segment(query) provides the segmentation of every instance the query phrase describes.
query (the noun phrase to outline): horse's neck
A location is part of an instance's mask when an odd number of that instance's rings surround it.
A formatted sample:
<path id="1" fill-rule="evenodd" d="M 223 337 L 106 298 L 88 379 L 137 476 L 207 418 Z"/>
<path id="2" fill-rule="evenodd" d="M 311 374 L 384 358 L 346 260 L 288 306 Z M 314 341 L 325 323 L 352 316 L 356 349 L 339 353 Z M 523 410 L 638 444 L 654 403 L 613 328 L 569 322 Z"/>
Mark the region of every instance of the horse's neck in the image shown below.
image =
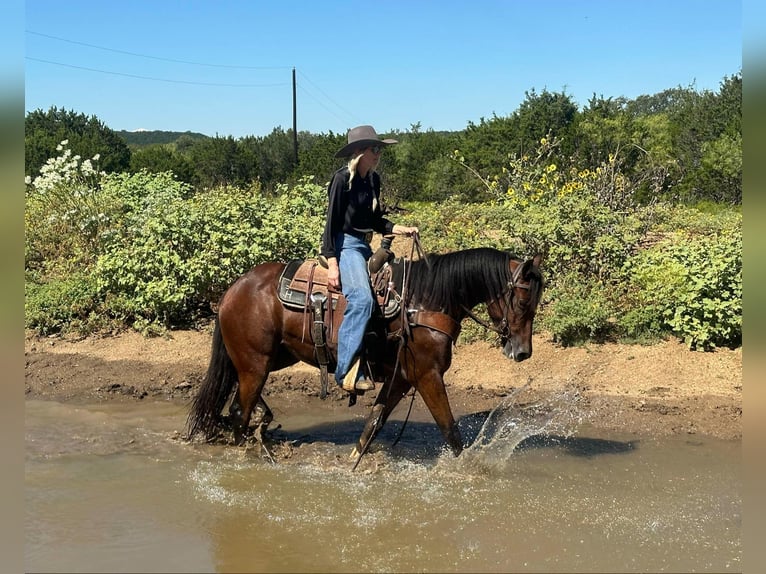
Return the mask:
<path id="1" fill-rule="evenodd" d="M 422 300 L 414 302 L 416 306 L 424 310 L 443 313 L 450 316 L 458 323 L 471 314 L 472 310 L 480 304 L 490 302 L 474 290 L 468 288 L 466 294 L 454 296 L 449 294 L 453 286 L 458 289 L 460 285 L 470 284 L 461 276 L 454 273 L 443 280 L 448 286 L 441 292 L 448 293 L 448 295 L 440 300 L 434 298 L 429 301 L 427 297 L 421 297 Z"/>

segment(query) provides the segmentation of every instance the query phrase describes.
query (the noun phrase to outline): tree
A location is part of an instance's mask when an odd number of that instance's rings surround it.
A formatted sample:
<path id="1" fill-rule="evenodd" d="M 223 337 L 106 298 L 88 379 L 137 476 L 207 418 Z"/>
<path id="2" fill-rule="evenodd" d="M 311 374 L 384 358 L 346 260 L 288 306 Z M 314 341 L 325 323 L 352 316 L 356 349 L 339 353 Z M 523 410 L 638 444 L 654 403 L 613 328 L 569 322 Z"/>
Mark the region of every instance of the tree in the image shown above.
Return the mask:
<path id="1" fill-rule="evenodd" d="M 489 121 L 482 118 L 478 126 L 469 122 L 459 146 L 467 164 L 472 166 L 481 174 L 498 173 L 512 155 L 521 156 L 537 148 L 542 137 L 555 137 L 559 142 L 557 163 L 565 165 L 575 149 L 575 133 L 577 113 L 577 107 L 570 97 L 564 93 L 552 93 L 545 90 L 539 94 L 534 90 L 526 92 L 526 99 L 510 117 L 499 117 L 495 115 Z"/>
<path id="2" fill-rule="evenodd" d="M 561 142 L 560 154 L 566 157 L 570 157 L 574 150 L 574 133 L 573 129 L 578 107 L 565 92 L 555 93 L 544 90 L 538 95 L 533 88 L 530 92 L 526 92 L 526 98 L 514 115 L 518 120 L 517 126 L 520 131 L 521 139 L 521 149 L 515 151 L 519 154 L 526 153 L 536 148 L 543 137 L 553 136 Z"/>
<path id="3" fill-rule="evenodd" d="M 274 191 L 278 184 L 287 182 L 293 174 L 296 167 L 292 135 L 292 131 L 286 131 L 277 126 L 269 135 L 264 137 L 248 136 L 237 141 L 238 152 L 251 181 L 258 180 L 266 191 Z"/>
<path id="4" fill-rule="evenodd" d="M 332 173 L 342 164 L 342 160 L 334 157 L 335 153 L 347 143 L 346 134 L 336 134 L 331 131 L 327 133 L 313 134 L 303 131 L 298 136 L 299 162 L 294 174 L 298 178 L 305 176 L 314 176 L 318 182 L 328 182 Z"/>
<path id="5" fill-rule="evenodd" d="M 188 156 L 191 163 L 194 167 L 193 184 L 197 189 L 209 189 L 225 185 L 244 186 L 252 181 L 250 166 L 243 160 L 238 143 L 232 136 L 222 137 L 216 136 L 208 139 L 196 141 L 188 150 Z"/>
<path id="6" fill-rule="evenodd" d="M 39 109 L 28 113 L 25 119 L 25 175 L 33 178 L 39 175 L 40 169 L 49 159 L 57 156 L 56 147 L 66 140 L 72 153 L 83 158 L 90 158 L 98 154 L 100 158 L 99 165 L 104 172 L 121 172 L 129 167 L 131 153 L 125 141 L 96 117 L 53 107 L 46 112 Z"/>
<path id="7" fill-rule="evenodd" d="M 389 178 L 387 183 L 396 198 L 406 200 L 435 201 L 442 200 L 460 190 L 451 189 L 451 186 L 438 185 L 432 176 L 436 173 L 447 175 L 444 168 L 448 170 L 451 163 L 448 158 L 457 145 L 457 139 L 455 135 L 443 132 L 435 132 L 432 128 L 421 132 L 421 123 L 412 124 L 409 132 L 394 133 L 394 136 L 400 143 L 382 157 L 381 164 Z M 430 169 L 439 165 L 439 169 Z"/>
<path id="8" fill-rule="evenodd" d="M 698 92 L 691 89 L 685 90 L 679 104 L 674 109 L 670 116 L 673 138 L 673 153 L 677 159 L 679 172 L 678 199 L 689 202 L 705 199 L 738 203 L 741 198 L 741 74 L 724 79 L 718 93 L 708 91 Z M 716 153 L 724 154 L 722 162 L 714 158 Z"/>
<path id="9" fill-rule="evenodd" d="M 135 150 L 132 153 L 130 164 L 130 172 L 137 173 L 143 170 L 152 173 L 162 173 L 171 171 L 177 176 L 179 180 L 188 183 L 192 183 L 194 176 L 194 170 L 188 158 L 182 154 L 175 152 L 170 146 L 155 144 Z"/>
<path id="10" fill-rule="evenodd" d="M 277 184 L 287 182 L 297 165 L 295 161 L 292 130 L 285 131 L 280 127 L 275 127 L 269 135 L 259 139 L 259 143 L 257 147 L 258 173 L 259 179 L 264 186 L 271 191 Z"/>
<path id="11" fill-rule="evenodd" d="M 632 127 L 632 118 L 626 111 L 626 100 L 622 98 L 605 98 L 602 94 L 599 98 L 594 94 L 586 106 L 578 116 L 576 134 L 576 156 L 583 165 L 598 165 L 608 159 L 609 154 L 629 144 Z"/>

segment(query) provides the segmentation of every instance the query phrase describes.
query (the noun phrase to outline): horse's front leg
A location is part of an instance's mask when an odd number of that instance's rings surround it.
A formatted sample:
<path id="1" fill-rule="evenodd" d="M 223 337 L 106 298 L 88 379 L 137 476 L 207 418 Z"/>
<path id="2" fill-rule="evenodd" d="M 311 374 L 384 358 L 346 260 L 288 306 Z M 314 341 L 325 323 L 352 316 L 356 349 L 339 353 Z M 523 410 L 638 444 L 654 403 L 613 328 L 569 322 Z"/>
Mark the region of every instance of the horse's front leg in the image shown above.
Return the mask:
<path id="1" fill-rule="evenodd" d="M 461 435 L 452 413 L 445 387 L 442 373 L 435 370 L 422 374 L 414 384 L 432 415 L 454 455 L 458 456 L 464 449 Z"/>
<path id="2" fill-rule="evenodd" d="M 407 393 L 410 388 L 410 384 L 402 378 L 397 376 L 392 383 L 388 383 L 384 384 L 380 391 L 357 444 L 349 457 L 356 460 L 366 449 L 375 438 L 396 406 Z"/>
<path id="3" fill-rule="evenodd" d="M 452 341 L 448 335 L 430 329 L 418 328 L 412 330 L 412 338 L 408 346 L 400 356 L 404 375 L 421 396 L 455 456 L 459 455 L 463 449 L 462 438 L 453 416 L 445 388 L 443 376 L 451 364 L 451 349 Z"/>

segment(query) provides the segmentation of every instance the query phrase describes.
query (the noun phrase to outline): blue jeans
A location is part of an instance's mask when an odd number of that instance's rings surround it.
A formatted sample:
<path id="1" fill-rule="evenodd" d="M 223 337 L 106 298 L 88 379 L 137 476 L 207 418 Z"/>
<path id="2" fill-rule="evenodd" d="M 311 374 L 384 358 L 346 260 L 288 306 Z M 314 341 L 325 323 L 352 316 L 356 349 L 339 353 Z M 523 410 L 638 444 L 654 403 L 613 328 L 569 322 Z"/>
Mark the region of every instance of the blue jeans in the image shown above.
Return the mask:
<path id="1" fill-rule="evenodd" d="M 338 355 L 335 376 L 336 382 L 340 385 L 351 367 L 362 346 L 367 324 L 372 314 L 374 302 L 369 276 L 367 261 L 373 253 L 370 246 L 362 240 L 354 236 L 340 233 L 336 240 L 336 248 L 339 260 L 339 266 L 342 291 L 347 301 L 341 325 L 338 332 Z M 361 368 L 356 380 L 363 378 L 363 372 Z"/>

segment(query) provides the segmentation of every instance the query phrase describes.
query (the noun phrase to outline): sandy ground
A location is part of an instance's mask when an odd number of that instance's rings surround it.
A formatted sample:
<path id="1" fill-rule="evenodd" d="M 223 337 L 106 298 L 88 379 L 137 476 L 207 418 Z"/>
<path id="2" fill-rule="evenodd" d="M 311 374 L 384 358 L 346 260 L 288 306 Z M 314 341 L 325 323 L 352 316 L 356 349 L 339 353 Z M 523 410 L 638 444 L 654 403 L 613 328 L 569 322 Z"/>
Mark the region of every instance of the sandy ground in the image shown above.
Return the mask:
<path id="1" fill-rule="evenodd" d="M 491 409 L 505 397 L 524 386 L 525 400 L 533 401 L 560 394 L 565 390 L 575 393 L 591 424 L 598 428 L 653 436 L 674 435 L 702 435 L 725 439 L 739 439 L 742 435 L 742 349 L 691 353 L 682 343 L 672 341 L 650 346 L 607 344 L 573 348 L 561 348 L 543 334 L 535 336 L 533 357 L 522 363 L 514 363 L 505 358 L 499 349 L 485 343 L 459 344 L 454 351 L 453 363 L 445 378 L 453 411 L 467 413 Z M 78 339 L 25 337 L 25 390 L 27 398 L 74 402 L 171 400 L 188 403 L 198 387 L 208 364 L 212 334 L 209 328 L 201 331 L 179 331 L 162 338 L 145 338 L 136 333 Z M 272 375 L 264 392 L 273 399 L 319 401 L 319 371 L 304 365 L 299 365 Z M 355 408 L 364 408 L 373 401 L 369 392 Z M 341 404 L 340 394 L 335 399 L 336 407 Z"/>

